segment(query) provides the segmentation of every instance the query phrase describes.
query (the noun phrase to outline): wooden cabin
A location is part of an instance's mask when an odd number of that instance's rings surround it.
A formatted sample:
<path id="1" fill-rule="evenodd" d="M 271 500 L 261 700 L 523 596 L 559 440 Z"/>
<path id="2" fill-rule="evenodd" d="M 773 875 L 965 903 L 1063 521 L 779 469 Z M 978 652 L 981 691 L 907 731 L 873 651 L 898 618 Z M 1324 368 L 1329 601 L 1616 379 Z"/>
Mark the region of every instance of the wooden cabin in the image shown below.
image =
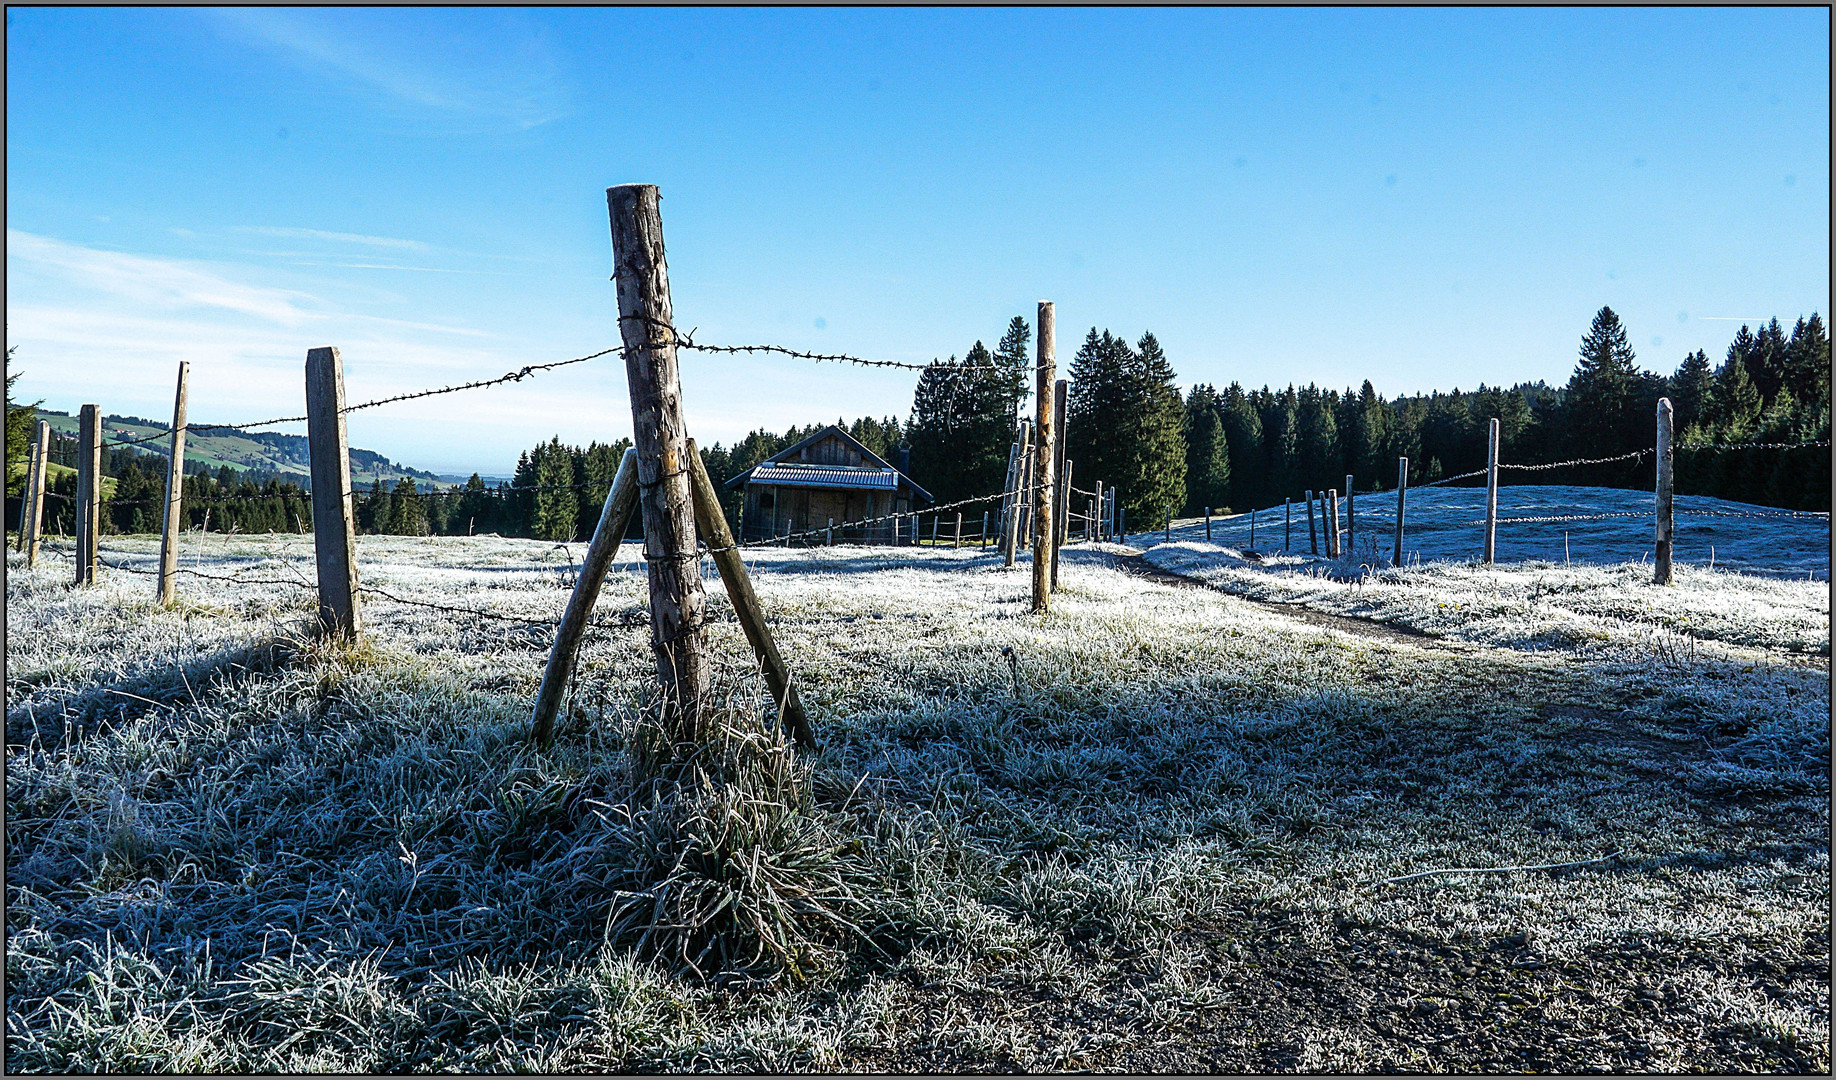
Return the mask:
<path id="1" fill-rule="evenodd" d="M 741 517 L 741 542 L 825 529 L 833 521 L 835 543 L 891 544 L 896 536 L 893 519 L 842 528 L 845 523 L 908 513 L 933 500 L 930 494 L 840 428 L 832 424 L 727 481 L 727 488 L 745 491 Z M 909 518 L 899 523 L 898 540 L 909 543 L 913 522 Z M 823 537 L 802 537 L 798 543 L 822 542 Z"/>

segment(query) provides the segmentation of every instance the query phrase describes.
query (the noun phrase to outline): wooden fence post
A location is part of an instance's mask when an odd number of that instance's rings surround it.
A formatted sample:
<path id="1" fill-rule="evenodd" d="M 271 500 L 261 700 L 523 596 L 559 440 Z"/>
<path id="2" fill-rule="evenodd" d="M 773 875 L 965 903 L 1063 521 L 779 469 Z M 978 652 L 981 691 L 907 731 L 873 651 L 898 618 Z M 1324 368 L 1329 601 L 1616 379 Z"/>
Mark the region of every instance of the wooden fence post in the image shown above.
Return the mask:
<path id="1" fill-rule="evenodd" d="M 1257 511 L 1252 507 L 1250 526 L 1249 545 L 1249 549 L 1254 550 L 1255 546 L 1255 538 L 1257 523 Z"/>
<path id="2" fill-rule="evenodd" d="M 1674 491 L 1674 410 L 1669 398 L 1659 398 L 1656 409 L 1656 549 L 1655 584 L 1670 586 L 1673 582 Z"/>
<path id="3" fill-rule="evenodd" d="M 544 749 L 552 743 L 555 719 L 592 609 L 630 523 L 637 499 L 636 450 L 627 448 L 613 480 L 557 632 L 532 714 L 532 741 Z"/>
<path id="4" fill-rule="evenodd" d="M 825 546 L 833 546 L 833 518 L 828 516 L 825 531 Z"/>
<path id="5" fill-rule="evenodd" d="M 49 422 L 40 420 L 37 424 L 37 435 L 31 459 L 27 495 L 26 515 L 22 521 L 21 537 L 28 567 L 34 566 L 42 539 L 45 493 L 48 469 L 48 451 L 51 435 Z"/>
<path id="6" fill-rule="evenodd" d="M 183 360 L 179 364 L 170 445 L 170 457 L 163 523 L 158 584 L 158 603 L 169 606 L 175 598 L 175 584 L 177 565 L 177 541 L 183 519 L 182 506 L 182 486 L 186 433 L 189 363 Z"/>
<path id="7" fill-rule="evenodd" d="M 99 407 L 93 404 L 83 404 L 80 410 L 78 460 L 78 500 L 76 518 L 77 543 L 75 581 L 78 586 L 95 582 L 99 552 L 98 547 L 101 483 L 101 441 Z"/>
<path id="8" fill-rule="evenodd" d="M 1119 496 L 1114 493 L 1112 488 L 1112 500 L 1115 510 L 1116 534 L 1120 542 L 1127 543 L 1126 512 L 1126 507 L 1120 503 Z"/>
<path id="9" fill-rule="evenodd" d="M 1055 311 L 1052 301 L 1039 301 L 1037 320 L 1036 427 L 1032 534 L 1033 540 L 1032 591 L 1032 613 L 1049 612 L 1052 551 L 1054 484 L 1054 435 Z"/>
<path id="10" fill-rule="evenodd" d="M 1211 528 L 1212 520 L 1212 508 L 1208 505 L 1204 507 L 1204 514 L 1205 536 L 1208 543 L 1212 540 L 1212 532 Z"/>
<path id="11" fill-rule="evenodd" d="M 1329 520 L 1322 523 L 1328 526 L 1329 555 L 1336 559 L 1342 556 L 1340 529 L 1339 496 L 1337 489 L 1329 489 L 1327 493 L 1329 509 Z"/>
<path id="12" fill-rule="evenodd" d="M 1292 514 L 1291 497 L 1284 497 L 1284 552 L 1291 550 L 1292 523 Z"/>
<path id="13" fill-rule="evenodd" d="M 1305 493 L 1311 555 L 1319 555 L 1318 536 L 1315 524 L 1314 509 L 1314 492 L 1309 488 Z"/>
<path id="14" fill-rule="evenodd" d="M 1164 511 L 1164 516 L 1163 529 L 1164 527 L 1163 542 L 1170 543 L 1171 537 L 1171 510 Z"/>
<path id="15" fill-rule="evenodd" d="M 953 549 L 960 549 L 961 545 L 963 515 L 959 510 L 956 514 L 953 538 Z"/>
<path id="16" fill-rule="evenodd" d="M 1070 506 L 1069 477 L 1066 443 L 1067 423 L 1068 379 L 1055 379 L 1053 385 L 1053 479 L 1051 528 L 1048 535 L 1050 555 L 1048 590 L 1055 593 L 1058 588 L 1058 560 L 1066 525 L 1065 518 Z"/>
<path id="17" fill-rule="evenodd" d="M 1495 542 L 1497 521 L 1500 432 L 1500 422 L 1498 418 L 1492 418 L 1488 424 L 1487 489 L 1483 560 L 1488 565 L 1495 562 Z"/>
<path id="18" fill-rule="evenodd" d="M 986 550 L 988 543 L 989 527 L 989 512 L 985 510 L 982 514 L 982 524 L 978 542 L 978 550 Z"/>
<path id="19" fill-rule="evenodd" d="M 1020 528 L 1021 504 L 1025 494 L 1025 477 L 1029 467 L 1030 422 L 1022 418 L 1016 424 L 1014 445 L 1010 451 L 1010 465 L 1007 485 L 1003 500 L 1002 535 L 1001 544 L 1005 568 L 1012 568 L 1015 564 L 1021 536 Z"/>
<path id="20" fill-rule="evenodd" d="M 351 641 L 360 633 L 361 623 L 354 535 L 353 497 L 344 406 L 345 400 L 340 352 L 334 347 L 309 349 L 305 367 L 306 396 L 315 555 L 317 567 L 320 624 L 325 633 Z"/>
<path id="21" fill-rule="evenodd" d="M 651 607 L 652 643 L 660 685 L 665 694 L 664 727 L 671 741 L 698 748 L 706 742 L 701 725 L 701 706 L 711 680 L 703 630 L 705 599 L 699 568 L 675 336 L 658 189 L 654 185 L 630 184 L 608 188 L 607 195 L 620 323 L 630 394 Z"/>
<path id="22" fill-rule="evenodd" d="M 1345 476 L 1346 544 L 1346 554 L 1355 557 L 1355 537 L 1354 478 L 1350 473 Z"/>
<path id="23" fill-rule="evenodd" d="M 24 484 L 22 488 L 20 522 L 15 547 L 16 553 L 23 553 L 27 550 L 29 529 L 27 524 L 33 492 L 34 479 L 37 460 L 37 447 L 40 437 L 37 427 L 38 420 L 34 425 L 32 439 L 28 446 L 27 451 Z"/>
<path id="24" fill-rule="evenodd" d="M 1395 549 L 1393 555 L 1393 567 L 1403 566 L 1403 544 L 1405 507 L 1408 471 L 1408 457 L 1399 457 L 1395 535 Z"/>
<path id="25" fill-rule="evenodd" d="M 1106 522 L 1107 506 L 1104 484 L 1101 480 L 1097 480 L 1095 484 L 1093 523 L 1095 534 L 1095 538 L 1099 543 L 1107 538 Z"/>
<path id="26" fill-rule="evenodd" d="M 779 721 L 799 744 L 814 752 L 818 747 L 789 671 L 778 650 L 734 540 L 719 506 L 718 496 L 692 438 L 686 441 L 697 521 L 719 571 L 737 617 L 751 645 L 779 713 Z"/>

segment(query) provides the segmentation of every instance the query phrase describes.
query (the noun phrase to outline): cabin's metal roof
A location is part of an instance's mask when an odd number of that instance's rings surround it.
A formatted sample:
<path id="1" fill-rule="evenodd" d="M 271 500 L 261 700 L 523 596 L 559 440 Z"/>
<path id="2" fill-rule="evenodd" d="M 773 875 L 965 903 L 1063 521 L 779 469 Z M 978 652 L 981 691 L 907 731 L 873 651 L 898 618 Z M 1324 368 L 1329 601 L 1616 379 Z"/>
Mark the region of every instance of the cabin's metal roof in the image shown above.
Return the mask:
<path id="1" fill-rule="evenodd" d="M 900 484 L 900 474 L 894 469 L 869 469 L 841 466 L 792 463 L 770 463 L 756 466 L 747 478 L 747 482 L 756 484 L 873 490 L 896 490 Z"/>

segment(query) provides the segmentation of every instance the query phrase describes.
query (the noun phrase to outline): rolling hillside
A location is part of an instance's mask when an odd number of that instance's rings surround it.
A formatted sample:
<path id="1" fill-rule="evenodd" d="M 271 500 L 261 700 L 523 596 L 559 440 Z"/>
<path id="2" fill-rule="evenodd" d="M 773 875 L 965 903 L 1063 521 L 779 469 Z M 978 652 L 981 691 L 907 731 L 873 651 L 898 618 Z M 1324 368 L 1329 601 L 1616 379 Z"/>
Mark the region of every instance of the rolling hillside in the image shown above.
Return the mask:
<path id="1" fill-rule="evenodd" d="M 306 437 L 270 432 L 218 431 L 198 430 L 187 435 L 186 460 L 204 462 L 213 469 L 226 465 L 240 472 L 251 469 L 271 471 L 305 484 L 310 472 Z M 407 476 L 422 486 L 448 484 L 433 473 L 400 465 L 375 452 L 353 447 L 350 452 L 353 481 L 365 487 L 377 478 L 389 485 Z M 104 417 L 104 441 L 139 439 L 167 430 L 165 425 L 151 423 L 138 418 L 109 415 Z M 65 413 L 41 409 L 38 414 L 60 435 L 76 437 L 78 417 Z M 165 440 L 156 440 L 139 448 L 164 455 L 167 451 Z"/>

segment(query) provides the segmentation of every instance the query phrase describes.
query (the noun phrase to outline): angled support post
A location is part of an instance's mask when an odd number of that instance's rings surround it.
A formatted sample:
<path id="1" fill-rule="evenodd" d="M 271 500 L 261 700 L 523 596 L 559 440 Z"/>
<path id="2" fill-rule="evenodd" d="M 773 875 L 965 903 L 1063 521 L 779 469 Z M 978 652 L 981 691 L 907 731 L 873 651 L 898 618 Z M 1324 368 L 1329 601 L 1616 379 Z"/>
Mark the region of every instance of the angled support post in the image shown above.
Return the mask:
<path id="1" fill-rule="evenodd" d="M 557 632 L 532 715 L 532 741 L 544 749 L 553 743 L 555 719 L 591 613 L 637 505 L 636 449 L 627 449 L 609 490 L 588 549 Z"/>
<path id="2" fill-rule="evenodd" d="M 780 723 L 802 747 L 812 751 L 819 749 L 789 671 L 780 654 L 720 506 L 718 498 L 693 439 L 686 440 L 696 520 L 709 547 L 737 617 L 753 649 L 769 689 L 779 709 Z"/>

